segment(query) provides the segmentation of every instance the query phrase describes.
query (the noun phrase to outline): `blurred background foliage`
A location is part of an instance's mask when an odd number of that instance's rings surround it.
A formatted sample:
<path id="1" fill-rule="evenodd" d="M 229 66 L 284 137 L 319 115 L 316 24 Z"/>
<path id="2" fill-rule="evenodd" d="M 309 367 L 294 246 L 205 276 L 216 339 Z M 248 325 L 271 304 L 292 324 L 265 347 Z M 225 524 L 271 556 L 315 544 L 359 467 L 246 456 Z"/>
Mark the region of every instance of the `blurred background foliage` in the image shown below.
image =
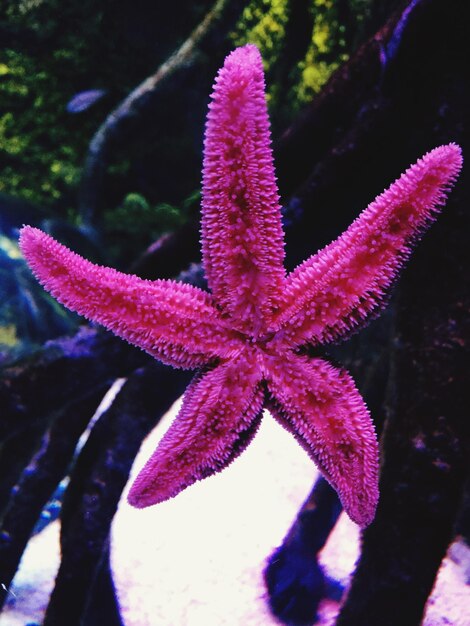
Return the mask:
<path id="1" fill-rule="evenodd" d="M 105 206 L 100 225 L 100 246 L 85 230 L 76 204 L 83 164 L 89 142 L 108 114 L 182 43 L 211 7 L 213 2 L 177 0 L 167 3 L 139 0 L 2 0 L 0 11 L 0 103 L 0 361 L 76 327 L 77 319 L 64 311 L 43 293 L 22 263 L 16 244 L 17 229 L 25 222 L 42 226 L 90 258 L 124 267 L 161 234 L 177 228 L 198 211 L 204 120 L 213 75 L 199 73 L 159 94 L 161 102 L 152 120 L 146 119 L 135 130 L 131 141 L 117 147 L 103 183 Z M 231 47 L 253 41 L 261 49 L 267 70 L 268 94 L 275 135 L 288 125 L 304 104 L 314 98 L 334 70 L 377 25 L 391 3 L 374 0 L 254 0 L 248 2 L 230 37 Z"/>

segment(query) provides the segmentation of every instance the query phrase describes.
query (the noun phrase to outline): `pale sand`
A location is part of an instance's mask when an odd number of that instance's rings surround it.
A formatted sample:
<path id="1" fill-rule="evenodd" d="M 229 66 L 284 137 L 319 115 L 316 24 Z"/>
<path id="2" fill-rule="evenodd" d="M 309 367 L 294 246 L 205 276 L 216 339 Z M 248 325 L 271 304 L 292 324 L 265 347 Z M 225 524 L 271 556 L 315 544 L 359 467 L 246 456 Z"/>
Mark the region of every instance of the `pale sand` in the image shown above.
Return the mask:
<path id="1" fill-rule="evenodd" d="M 311 462 L 289 434 L 281 428 L 266 414 L 260 431 L 246 452 L 225 471 L 190 488 L 171 501 L 143 510 L 131 509 L 123 496 L 112 529 L 112 563 L 117 590 L 126 626 L 266 626 L 277 624 L 265 607 L 262 571 L 267 557 L 282 540 L 313 483 L 315 471 Z M 58 564 L 58 539 L 59 525 L 56 521 L 31 542 L 12 586 L 7 607 L 0 619 L 0 626 L 23 626 L 31 620 L 40 623 Z M 463 543 L 454 543 L 443 565 L 433 594 L 429 601 L 424 626 L 468 626 L 470 621 L 470 550 Z M 342 515 L 322 554 L 322 562 L 328 574 L 346 584 L 358 555 L 358 528 Z M 147 439 L 134 464 L 133 476 L 148 457 L 175 413 L 176 406 Z M 332 626 L 338 609 L 337 602 L 325 601 L 321 606 L 319 626 Z"/>

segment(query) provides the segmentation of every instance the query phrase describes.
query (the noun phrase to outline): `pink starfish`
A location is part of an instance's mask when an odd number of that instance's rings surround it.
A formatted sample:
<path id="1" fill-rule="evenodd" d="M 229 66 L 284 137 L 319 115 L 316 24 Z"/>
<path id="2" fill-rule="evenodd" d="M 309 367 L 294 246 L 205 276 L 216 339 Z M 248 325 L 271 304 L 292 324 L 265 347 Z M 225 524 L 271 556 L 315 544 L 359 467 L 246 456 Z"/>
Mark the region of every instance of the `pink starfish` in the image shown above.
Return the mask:
<path id="1" fill-rule="evenodd" d="M 320 358 L 309 358 L 298 349 L 307 344 L 319 345 L 341 339 L 382 305 L 384 295 L 423 229 L 432 221 L 462 163 L 460 148 L 452 143 L 429 152 L 365 210 L 342 236 L 286 276 L 283 264 L 284 254 L 283 231 L 272 157 L 261 56 L 252 44 L 231 52 L 217 76 L 205 134 L 202 222 L 203 263 L 212 295 L 194 287 L 169 280 L 149 281 L 90 263 L 37 229 L 25 226 L 20 237 L 21 249 L 38 279 L 62 304 L 101 324 L 167 364 L 184 368 L 200 368 L 185 394 L 181 411 L 130 489 L 129 502 L 137 507 L 146 507 L 173 497 L 187 486 L 224 468 L 247 446 L 257 430 L 265 402 L 276 419 L 294 435 L 338 493 L 346 511 L 359 525 L 367 525 L 374 517 L 378 496 L 378 445 L 370 415 L 350 375 Z"/>

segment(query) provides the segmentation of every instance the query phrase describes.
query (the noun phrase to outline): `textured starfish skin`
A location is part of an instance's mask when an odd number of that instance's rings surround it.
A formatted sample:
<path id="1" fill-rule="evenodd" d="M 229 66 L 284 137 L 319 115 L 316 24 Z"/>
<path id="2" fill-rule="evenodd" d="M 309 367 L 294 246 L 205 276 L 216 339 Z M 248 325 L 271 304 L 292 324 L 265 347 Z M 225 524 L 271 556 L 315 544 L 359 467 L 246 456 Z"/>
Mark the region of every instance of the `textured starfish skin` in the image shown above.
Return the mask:
<path id="1" fill-rule="evenodd" d="M 34 227 L 22 228 L 20 246 L 36 277 L 62 304 L 99 323 L 171 366 L 200 369 L 185 394 L 181 411 L 130 489 L 129 502 L 137 507 L 147 507 L 174 496 L 187 486 L 224 468 L 248 445 L 259 425 L 263 406 L 267 405 L 276 419 L 297 439 L 338 493 L 350 518 L 364 527 L 373 520 L 378 499 L 378 445 L 370 415 L 350 375 L 322 359 L 303 356 L 298 349 L 307 344 L 319 345 L 342 339 L 354 328 L 365 323 L 383 304 L 384 297 L 415 242 L 434 219 L 463 163 L 459 147 L 451 144 L 434 149 L 417 162 L 363 212 L 342 236 L 285 276 L 282 223 L 272 156 L 261 58 L 255 46 L 248 45 L 231 53 L 217 76 L 206 127 L 203 175 L 202 238 L 203 262 L 211 293 L 169 280 L 148 281 L 88 262 Z"/>

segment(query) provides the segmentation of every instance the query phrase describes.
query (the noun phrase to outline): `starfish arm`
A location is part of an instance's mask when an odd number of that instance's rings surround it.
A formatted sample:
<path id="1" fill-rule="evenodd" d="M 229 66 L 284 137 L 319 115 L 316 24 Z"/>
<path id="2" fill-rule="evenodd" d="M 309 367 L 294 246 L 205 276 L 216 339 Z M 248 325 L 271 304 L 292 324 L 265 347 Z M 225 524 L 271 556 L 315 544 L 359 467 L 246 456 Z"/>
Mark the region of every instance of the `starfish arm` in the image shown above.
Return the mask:
<path id="1" fill-rule="evenodd" d="M 202 232 L 203 264 L 210 288 L 222 310 L 243 330 L 257 331 L 262 327 L 266 328 L 281 296 L 285 272 L 283 267 L 284 244 L 279 201 L 273 163 L 261 55 L 253 44 L 237 49 L 228 56 L 216 79 L 208 116 L 205 137 L 203 173 Z"/>
<path id="2" fill-rule="evenodd" d="M 264 396 L 259 370 L 255 362 L 250 363 L 243 354 L 233 360 L 220 364 L 214 369 L 195 378 L 186 391 L 181 410 L 155 451 L 137 477 L 128 495 L 129 503 L 138 508 L 142 508 L 156 504 L 175 496 L 181 491 L 195 482 L 214 474 L 224 468 L 245 449 L 255 434 L 261 419 Z"/>
<path id="3" fill-rule="evenodd" d="M 268 366 L 267 383 L 270 398 L 268 405 L 274 416 L 285 428 L 291 432 L 317 465 L 326 478 L 337 491 L 344 508 L 353 521 L 362 526 L 368 525 L 374 517 L 378 498 L 378 446 L 373 424 L 366 407 L 349 374 L 343 370 L 339 370 L 322 359 L 308 359 L 294 354 L 282 360 L 276 357 Z"/>
<path id="4" fill-rule="evenodd" d="M 119 272 L 114 269 L 96 265 L 84 259 L 36 228 L 24 227 L 20 235 L 20 247 L 33 272 L 40 282 L 59 302 L 90 320 L 100 323 L 120 337 L 143 349 L 163 362 L 177 367 L 190 368 L 202 366 L 218 358 L 225 358 L 240 350 L 242 343 L 225 326 L 218 312 L 212 304 L 210 295 L 194 287 L 168 280 L 149 281 Z"/>
<path id="5" fill-rule="evenodd" d="M 283 338 L 288 344 L 297 345 L 307 342 L 318 344 L 340 339 L 355 327 L 365 322 L 367 318 L 383 304 L 388 291 L 400 268 L 410 255 L 413 246 L 434 219 L 462 165 L 461 150 L 456 144 L 449 144 L 432 150 L 414 164 L 387 190 L 377 197 L 368 207 L 338 239 L 304 262 L 288 276 L 285 296 L 287 304 L 278 321 L 279 327 L 284 327 Z"/>

